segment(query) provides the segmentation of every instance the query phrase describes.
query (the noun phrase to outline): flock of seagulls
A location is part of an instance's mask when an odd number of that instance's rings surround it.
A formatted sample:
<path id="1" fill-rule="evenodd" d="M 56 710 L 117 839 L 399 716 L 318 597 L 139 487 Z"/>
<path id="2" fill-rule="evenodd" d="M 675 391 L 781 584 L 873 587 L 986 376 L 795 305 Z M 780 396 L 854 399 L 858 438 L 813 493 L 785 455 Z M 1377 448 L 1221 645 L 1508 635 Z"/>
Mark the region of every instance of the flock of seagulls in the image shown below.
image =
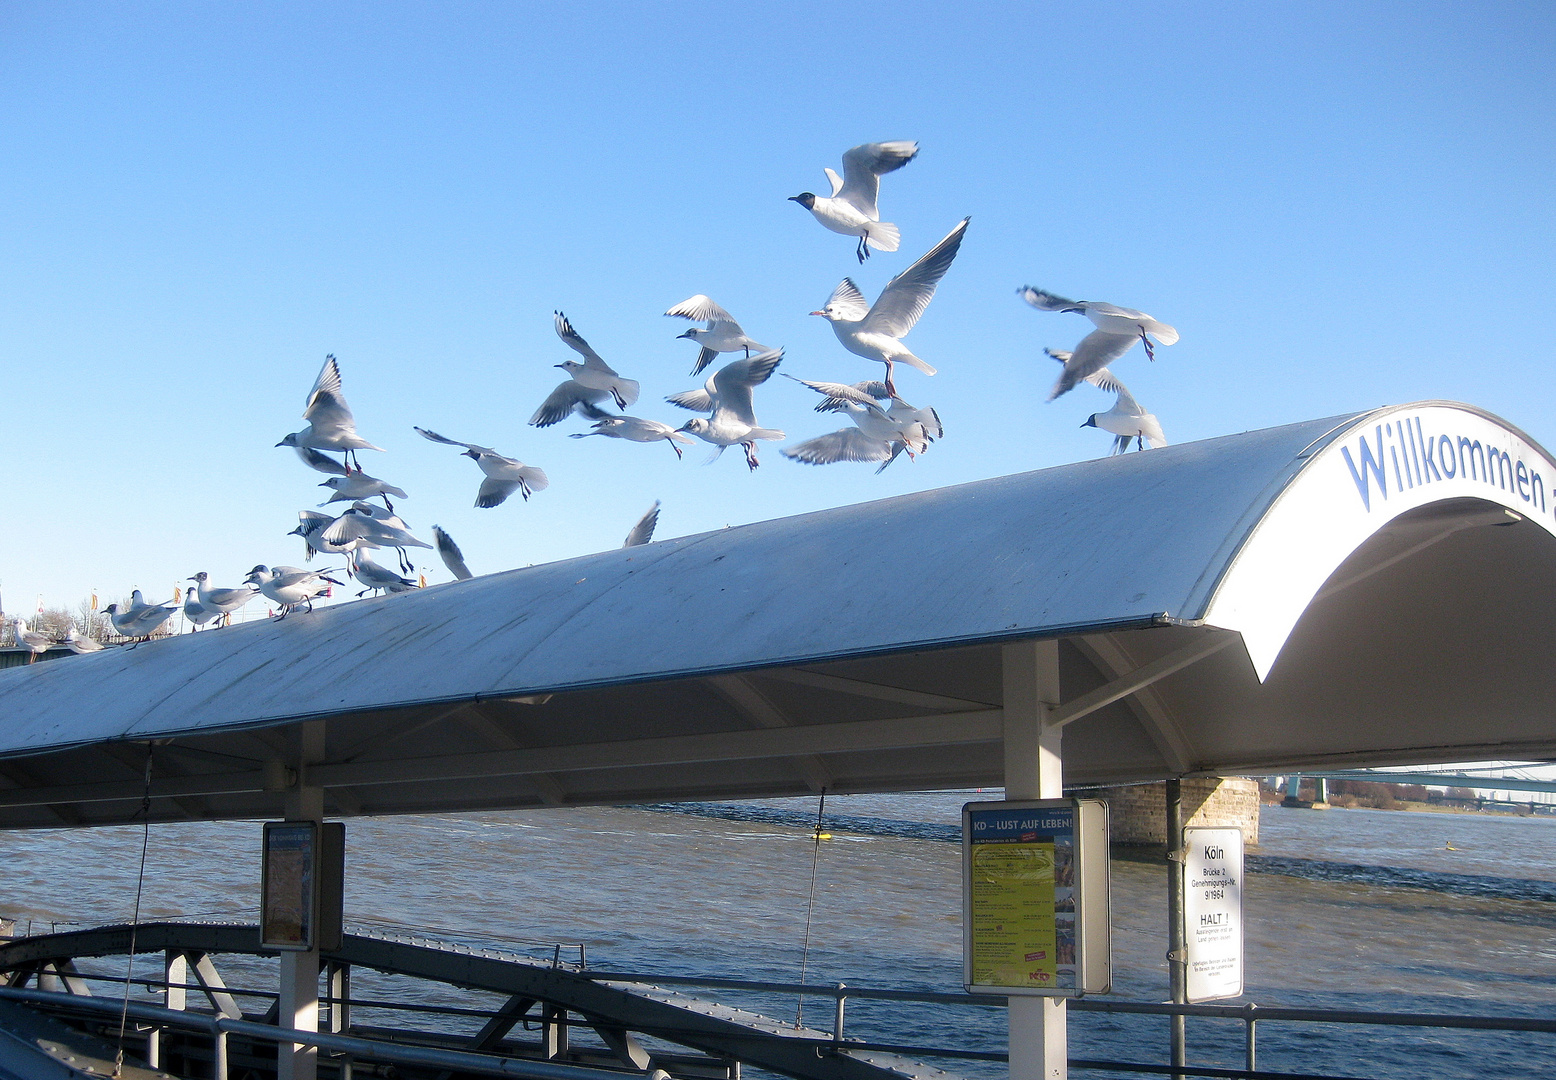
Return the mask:
<path id="1" fill-rule="evenodd" d="M 433 549 L 456 580 L 473 577 L 457 544 L 442 527 L 432 526 L 433 544 L 421 540 L 395 511 L 393 499 L 407 499 L 406 491 L 365 471 L 358 453 L 384 450 L 360 435 L 345 397 L 339 364 L 332 353 L 326 359 L 305 401 L 302 428 L 281 438 L 309 468 L 327 476 L 318 486 L 331 489 L 319 510 L 300 510 L 294 534 L 303 540 L 305 563 L 317 556 L 339 558 L 344 565 L 323 569 L 257 564 L 235 588 L 214 588 L 202 570 L 181 603 L 149 604 L 137 589 L 128 604 L 110 604 L 105 611 L 116 635 L 137 643 L 153 636 L 180 610 L 192 629 L 225 626 L 236 612 L 261 596 L 270 602 L 275 619 L 285 617 L 353 580 L 366 593 L 396 594 L 424 587 L 409 551 Z M 786 432 L 759 424 L 754 398 L 784 361 L 785 351 L 754 340 L 731 314 L 707 295 L 697 294 L 668 309 L 663 315 L 702 324 L 679 335 L 699 348 L 690 375 L 698 376 L 728 354 L 739 356 L 713 370 L 701 387 L 667 395 L 667 404 L 701 414 L 678 426 L 626 413 L 640 400 L 641 384 L 615 370 L 558 310 L 553 315 L 555 334 L 577 357 L 556 364 L 566 375 L 529 417 L 529 426 L 548 429 L 577 414 L 587 420 L 590 430 L 570 433 L 574 439 L 598 436 L 638 443 L 666 442 L 679 460 L 695 438 L 715 447 L 710 463 L 731 446 L 741 446 L 749 470 L 758 469 L 757 443 L 786 440 Z M 845 276 L 821 309 L 809 313 L 827 320 L 845 351 L 882 366 L 881 379 L 847 383 L 785 376 L 821 396 L 815 411 L 840 415 L 852 425 L 782 448 L 783 456 L 802 463 L 875 462 L 879 473 L 904 453 L 913 458 L 945 435 L 934 407 L 915 407 L 899 395 L 898 364 L 932 377 L 938 370 L 904 344 L 960 251 L 971 219 L 963 218 L 943 239 L 887 283 L 873 303 Z M 1176 343 L 1178 331 L 1142 312 L 1098 301 L 1075 301 L 1029 285 L 1017 293 L 1039 312 L 1081 314 L 1095 326 L 1071 351 L 1043 350 L 1062 366 L 1050 402 L 1084 382 L 1116 396 L 1112 409 L 1091 414 L 1084 423 L 1114 435 L 1111 453 L 1166 445 L 1161 426 L 1108 368 L 1140 342 L 1152 361 L 1155 346 Z M 791 197 L 829 231 L 856 238 L 855 256 L 862 265 L 873 252 L 897 252 L 903 239 L 897 225 L 879 220 L 880 181 L 917 158 L 917 142 L 889 141 L 857 145 L 842 155 L 843 174 L 825 168 L 831 194 L 804 193 Z M 473 504 L 482 510 L 500 507 L 516 492 L 525 501 L 550 487 L 546 472 L 485 445 L 454 439 L 419 425 L 412 430 L 433 443 L 461 448 L 483 474 Z M 33 658 L 57 643 L 87 654 L 103 646 L 70 630 L 61 640 L 16 620 L 15 639 Z M 658 500 L 629 531 L 623 547 L 650 543 L 661 510 Z M 371 552 L 394 549 L 395 567 L 378 562 Z"/>

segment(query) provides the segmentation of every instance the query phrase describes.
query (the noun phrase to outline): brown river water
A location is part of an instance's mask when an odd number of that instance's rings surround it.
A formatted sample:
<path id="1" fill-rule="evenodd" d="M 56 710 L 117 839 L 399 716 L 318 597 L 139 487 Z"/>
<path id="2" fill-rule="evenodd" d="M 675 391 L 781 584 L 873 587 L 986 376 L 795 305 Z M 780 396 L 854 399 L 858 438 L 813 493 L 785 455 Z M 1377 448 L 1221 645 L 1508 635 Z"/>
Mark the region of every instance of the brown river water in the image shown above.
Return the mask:
<path id="1" fill-rule="evenodd" d="M 586 808 L 348 821 L 347 924 L 410 928 L 429 936 L 551 954 L 551 944 L 586 945 L 591 969 L 797 981 L 815 855 L 816 896 L 805 968 L 810 982 L 960 991 L 959 846 L 953 842 L 961 802 L 1000 795 L 995 791 L 828 798 L 829 841 L 813 844 L 814 799 L 647 808 Z M 1266 807 L 1246 880 L 1247 1002 L 1333 1008 L 1556 1018 L 1556 819 L 1347 810 L 1289 810 Z M 1266 1023 L 1260 1029 L 1260 1068 L 1382 1079 L 1556 1076 L 1556 1036 Z M 129 920 L 134 904 L 141 837 L 138 826 L 94 830 L 0 833 L 0 914 L 33 931 Z M 254 919 L 258 892 L 258 822 L 152 826 L 141 918 Z M 1166 996 L 1165 870 L 1155 862 L 1121 857 L 1113 865 L 1114 997 L 1160 1001 Z M 848 1007 L 850 1035 L 980 1050 L 1003 1049 L 1002 1010 L 855 1001 Z M 1072 1055 L 1116 1060 L 1165 1062 L 1165 1020 L 1075 1013 L 1071 1016 Z M 1237 1065 L 1242 1059 L 1240 1023 L 1190 1020 L 1190 1062 Z M 399 993 L 430 1002 L 494 1005 L 496 999 L 363 977 L 355 993 Z M 267 961 L 232 958 L 222 963 L 230 983 L 266 988 L 275 976 Z M 795 999 L 719 992 L 710 997 L 792 1019 Z M 953 1073 L 994 1077 L 1004 1070 L 988 1064 L 939 1061 Z M 806 1021 L 827 1027 L 831 1002 L 810 998 Z"/>

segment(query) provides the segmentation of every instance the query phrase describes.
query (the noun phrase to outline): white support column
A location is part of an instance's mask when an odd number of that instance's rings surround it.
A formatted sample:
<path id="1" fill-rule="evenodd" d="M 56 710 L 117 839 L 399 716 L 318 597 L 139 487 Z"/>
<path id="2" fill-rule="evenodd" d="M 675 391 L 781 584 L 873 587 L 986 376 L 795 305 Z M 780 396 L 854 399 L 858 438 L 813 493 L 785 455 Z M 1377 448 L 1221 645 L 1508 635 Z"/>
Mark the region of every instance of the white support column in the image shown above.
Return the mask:
<path id="1" fill-rule="evenodd" d="M 319 1029 L 319 998 L 320 952 L 317 947 L 307 952 L 287 951 L 281 953 L 277 1026 L 316 1033 Z M 323 822 L 323 788 L 308 784 L 307 766 L 325 760 L 325 727 L 323 721 L 310 721 L 300 725 L 300 746 L 296 760 L 297 780 L 285 793 L 285 820 Z M 277 1080 L 317 1080 L 317 1048 L 293 1043 L 280 1043 L 278 1047 Z"/>
<path id="2" fill-rule="evenodd" d="M 1008 800 L 1062 798 L 1061 726 L 1047 722 L 1060 701 L 1057 640 L 1009 644 L 1003 647 L 1003 729 L 1005 796 Z M 1009 1080 L 1066 1080 L 1068 1051 L 1066 999 L 1057 997 L 1010 996 L 1008 1012 Z"/>

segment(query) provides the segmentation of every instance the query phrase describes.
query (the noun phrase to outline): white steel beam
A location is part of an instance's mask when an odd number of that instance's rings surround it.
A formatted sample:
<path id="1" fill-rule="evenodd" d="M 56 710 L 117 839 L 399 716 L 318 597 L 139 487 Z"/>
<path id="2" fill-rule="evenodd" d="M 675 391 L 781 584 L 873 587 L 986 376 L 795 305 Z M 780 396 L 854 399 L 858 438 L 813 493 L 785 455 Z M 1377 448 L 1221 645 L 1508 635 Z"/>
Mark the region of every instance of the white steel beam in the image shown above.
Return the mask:
<path id="1" fill-rule="evenodd" d="M 1107 706 L 1228 647 L 1239 638 L 1235 633 L 1209 634 L 1140 667 L 1055 709 L 1048 722 L 1060 727 Z"/>

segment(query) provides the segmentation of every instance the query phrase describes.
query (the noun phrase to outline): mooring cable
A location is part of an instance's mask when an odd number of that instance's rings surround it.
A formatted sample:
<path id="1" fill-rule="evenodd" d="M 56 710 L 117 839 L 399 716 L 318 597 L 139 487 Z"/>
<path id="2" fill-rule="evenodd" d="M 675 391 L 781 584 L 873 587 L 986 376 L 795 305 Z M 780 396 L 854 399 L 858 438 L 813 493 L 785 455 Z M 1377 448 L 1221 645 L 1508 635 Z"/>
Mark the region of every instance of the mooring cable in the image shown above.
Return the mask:
<path id="1" fill-rule="evenodd" d="M 121 1077 L 124 1058 L 124 1044 L 136 946 L 136 940 L 149 844 L 149 818 L 151 802 L 152 748 L 148 743 L 144 777 L 144 791 L 139 812 L 143 819 L 143 836 L 132 919 L 127 968 L 118 1035 L 114 1069 L 111 1075 L 115 1078 Z"/>
<path id="2" fill-rule="evenodd" d="M 802 962 L 799 982 L 803 987 L 806 977 L 812 918 L 815 899 L 820 845 L 823 837 L 823 818 L 827 788 L 823 787 L 820 792 L 816 824 L 814 829 L 813 852 L 809 891 L 809 895 L 802 947 Z M 798 999 L 795 1028 L 802 1028 L 804 994 L 802 990 Z"/>

